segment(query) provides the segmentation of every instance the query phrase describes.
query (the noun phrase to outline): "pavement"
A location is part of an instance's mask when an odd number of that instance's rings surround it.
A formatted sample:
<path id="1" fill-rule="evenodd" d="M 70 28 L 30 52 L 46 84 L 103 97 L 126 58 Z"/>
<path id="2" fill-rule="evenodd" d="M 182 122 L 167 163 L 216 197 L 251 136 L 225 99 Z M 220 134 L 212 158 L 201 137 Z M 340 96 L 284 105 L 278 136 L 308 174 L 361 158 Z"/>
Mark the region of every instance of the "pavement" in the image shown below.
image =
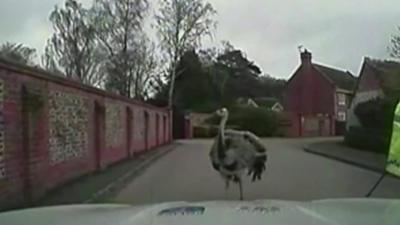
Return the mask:
<path id="1" fill-rule="evenodd" d="M 273 138 L 263 140 L 268 149 L 268 158 L 267 169 L 261 181 L 252 184 L 249 178 L 244 179 L 244 200 L 274 199 L 302 201 L 332 198 L 362 198 L 368 193 L 381 176 L 381 173 L 330 158 L 308 153 L 302 149 L 313 143 L 337 140 L 328 138 L 322 139 L 287 139 Z M 160 159 L 147 168 L 145 172 L 137 176 L 114 196 L 107 200 L 107 202 L 122 203 L 137 205 L 176 201 L 238 200 L 238 186 L 232 185 L 226 192 L 223 181 L 217 172 L 213 170 L 209 160 L 208 153 L 212 144 L 212 140 L 184 140 L 171 152 Z M 400 180 L 390 176 L 386 176 L 371 196 L 375 198 L 400 198 Z"/>
<path id="2" fill-rule="evenodd" d="M 109 167 L 106 170 L 92 174 L 90 174 L 74 180 L 50 192 L 43 198 L 34 204 L 34 206 L 45 206 L 71 204 L 92 203 L 98 203 L 106 201 L 110 195 L 119 190 L 128 182 L 132 180 L 137 175 L 144 171 L 150 165 L 175 148 L 176 144 L 165 146 L 155 149 L 128 160 L 123 161 Z"/>
<path id="3" fill-rule="evenodd" d="M 310 144 L 304 147 L 304 151 L 333 159 L 356 166 L 369 170 L 382 173 L 384 171 L 386 162 L 386 157 L 385 155 L 372 152 L 368 151 L 365 151 L 349 147 L 344 144 L 343 138 L 334 138 L 331 140 L 323 141 Z"/>

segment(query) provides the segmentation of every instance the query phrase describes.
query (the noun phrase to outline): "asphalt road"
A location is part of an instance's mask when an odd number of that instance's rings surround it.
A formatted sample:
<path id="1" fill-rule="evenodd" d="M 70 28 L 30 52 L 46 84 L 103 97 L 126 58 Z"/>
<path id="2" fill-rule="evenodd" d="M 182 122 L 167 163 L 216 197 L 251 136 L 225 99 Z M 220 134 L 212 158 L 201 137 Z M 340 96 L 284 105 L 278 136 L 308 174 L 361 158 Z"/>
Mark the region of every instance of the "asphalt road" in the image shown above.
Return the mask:
<path id="1" fill-rule="evenodd" d="M 269 199 L 294 200 L 309 200 L 331 198 L 342 198 L 363 197 L 379 178 L 380 174 L 330 159 L 304 152 L 302 146 L 310 142 L 318 141 L 322 139 L 265 139 L 264 141 L 268 149 L 268 158 L 267 169 L 261 182 L 251 183 L 250 179 L 246 177 L 244 184 L 244 200 Z M 224 188 L 224 183 L 216 171 L 212 169 L 208 156 L 212 140 L 191 140 L 189 141 L 180 141 L 181 145 L 148 168 L 124 188 L 112 202 L 135 204 L 146 204 L 176 201 L 238 200 L 238 186 L 232 185 L 227 192 Z M 372 197 L 400 197 L 400 179 L 386 177 Z"/>

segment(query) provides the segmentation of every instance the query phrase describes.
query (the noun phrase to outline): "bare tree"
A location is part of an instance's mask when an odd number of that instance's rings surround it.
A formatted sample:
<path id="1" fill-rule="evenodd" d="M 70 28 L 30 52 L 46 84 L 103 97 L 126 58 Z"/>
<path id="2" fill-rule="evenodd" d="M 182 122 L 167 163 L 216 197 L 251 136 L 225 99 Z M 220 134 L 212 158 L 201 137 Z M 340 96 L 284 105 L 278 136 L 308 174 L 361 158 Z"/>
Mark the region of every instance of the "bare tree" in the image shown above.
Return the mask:
<path id="1" fill-rule="evenodd" d="M 398 30 L 399 34 L 392 35 L 390 42 L 391 42 L 391 46 L 388 47 L 388 48 L 390 55 L 391 56 L 395 58 L 400 58 L 400 27 L 398 27 Z"/>
<path id="2" fill-rule="evenodd" d="M 143 100 L 146 98 L 153 87 L 152 86 L 157 78 L 159 77 L 157 69 L 158 62 L 155 53 L 156 51 L 154 43 L 144 36 L 138 43 L 138 47 L 137 56 L 134 63 L 136 65 L 133 69 L 133 80 L 130 84 L 133 97 L 137 99 Z"/>
<path id="3" fill-rule="evenodd" d="M 54 72 L 60 72 L 66 76 L 74 79 L 86 84 L 97 86 L 102 83 L 102 78 L 99 72 L 101 52 L 97 47 L 97 43 L 95 39 L 95 34 L 93 26 L 88 15 L 88 10 L 86 9 L 79 3 L 74 0 L 66 0 L 63 8 L 56 6 L 50 16 L 50 21 L 52 22 L 54 33 L 50 39 L 48 40 L 42 62 L 45 68 Z"/>
<path id="4" fill-rule="evenodd" d="M 107 73 L 106 88 L 110 90 L 115 91 L 124 96 L 131 97 L 133 84 L 135 84 L 136 68 L 142 66 L 137 64 L 142 62 L 138 58 L 143 49 L 139 49 L 143 37 L 142 28 L 144 17 L 148 9 L 148 4 L 147 0 L 96 0 L 92 10 L 92 18 L 95 25 L 96 36 L 100 43 L 106 53 L 107 57 L 104 69 Z"/>
<path id="5" fill-rule="evenodd" d="M 213 17 L 216 13 L 216 12 L 210 3 L 207 3 L 202 0 L 160 0 L 160 10 L 155 16 L 156 23 L 155 26 L 157 30 L 161 46 L 169 62 L 169 69 L 168 73 L 169 77 L 168 105 L 172 108 L 175 79 L 182 71 L 176 71 L 178 63 L 182 56 L 187 50 L 199 47 L 203 37 L 208 35 L 211 36 L 213 28 L 217 25 Z"/>
<path id="6" fill-rule="evenodd" d="M 23 44 L 19 44 L 7 42 L 6 43 L 1 45 L 0 48 L 0 56 L 7 59 L 23 64 L 29 65 L 32 66 L 35 64 L 34 61 L 35 56 L 36 58 L 36 49 L 25 46 Z"/>

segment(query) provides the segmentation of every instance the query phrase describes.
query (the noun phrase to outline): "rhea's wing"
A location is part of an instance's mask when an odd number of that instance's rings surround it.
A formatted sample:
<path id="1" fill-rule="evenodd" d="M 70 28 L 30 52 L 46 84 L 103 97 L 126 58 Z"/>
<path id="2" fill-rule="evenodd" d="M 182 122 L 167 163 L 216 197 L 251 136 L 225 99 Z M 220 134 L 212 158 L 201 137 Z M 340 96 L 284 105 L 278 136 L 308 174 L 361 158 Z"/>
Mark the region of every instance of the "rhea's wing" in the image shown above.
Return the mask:
<path id="1" fill-rule="evenodd" d="M 249 170 L 249 175 L 252 174 L 253 176 L 253 181 L 256 179 L 261 179 L 261 174 L 265 169 L 265 165 L 267 158 L 266 152 L 266 148 L 258 137 L 251 132 L 243 131 L 227 130 L 225 133 L 226 138 L 229 143 L 230 149 L 234 150 L 238 158 L 237 160 L 242 164 L 246 166 Z"/>

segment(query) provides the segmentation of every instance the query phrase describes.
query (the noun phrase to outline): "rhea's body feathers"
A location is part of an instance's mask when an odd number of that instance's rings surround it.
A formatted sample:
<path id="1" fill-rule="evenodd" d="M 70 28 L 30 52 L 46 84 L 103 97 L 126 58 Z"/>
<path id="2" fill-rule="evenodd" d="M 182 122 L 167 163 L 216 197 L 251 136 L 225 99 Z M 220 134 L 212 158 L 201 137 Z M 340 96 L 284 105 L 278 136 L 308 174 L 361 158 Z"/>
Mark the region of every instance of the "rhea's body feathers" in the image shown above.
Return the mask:
<path id="1" fill-rule="evenodd" d="M 233 175 L 242 172 L 247 169 L 248 171 L 248 175 L 251 175 L 253 181 L 261 179 L 261 175 L 265 169 L 265 164 L 267 160 L 266 149 L 256 135 L 246 131 L 224 130 L 225 139 L 223 141 L 218 135 L 211 149 L 210 156 L 214 170 L 215 169 L 224 175 Z M 221 148 L 219 151 L 219 148 L 224 145 L 223 154 L 221 154 Z"/>

